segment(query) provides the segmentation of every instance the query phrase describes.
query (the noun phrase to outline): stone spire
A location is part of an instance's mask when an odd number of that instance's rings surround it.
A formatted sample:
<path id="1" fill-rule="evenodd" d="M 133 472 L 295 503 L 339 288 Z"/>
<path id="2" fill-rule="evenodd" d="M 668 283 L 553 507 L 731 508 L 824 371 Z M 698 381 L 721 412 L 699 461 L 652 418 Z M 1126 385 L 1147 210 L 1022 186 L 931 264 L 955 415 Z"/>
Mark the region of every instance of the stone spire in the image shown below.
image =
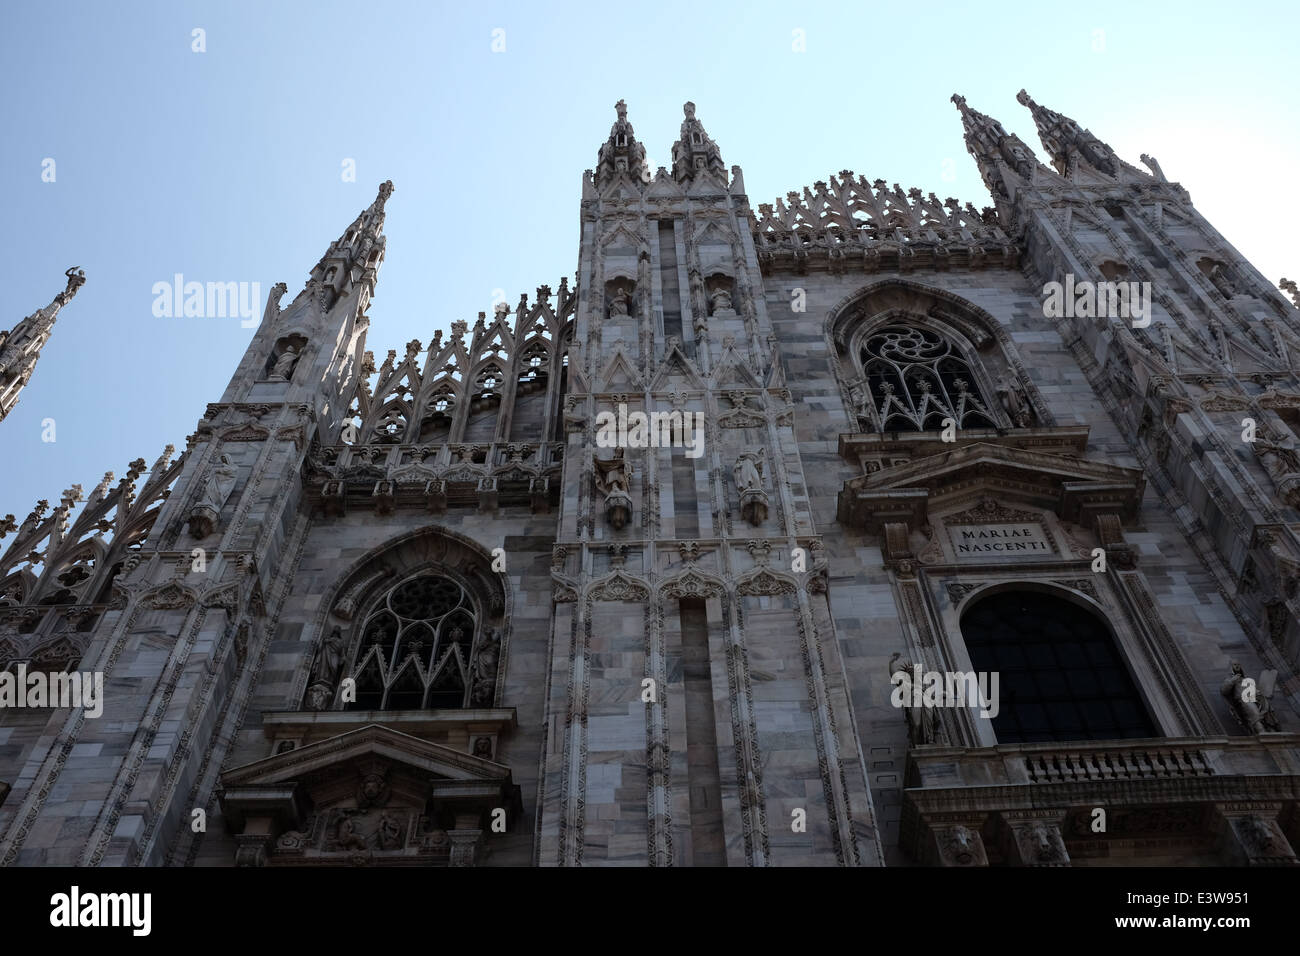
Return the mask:
<path id="1" fill-rule="evenodd" d="M 635 139 L 632 125 L 628 122 L 626 103 L 620 99 L 615 105 L 617 118 L 611 129 L 609 139 L 600 147 L 595 175 L 595 186 L 599 188 L 616 176 L 619 171 L 625 171 L 635 179 L 641 178 L 646 167 L 645 148 Z"/>
<path id="2" fill-rule="evenodd" d="M 65 290 L 57 294 L 49 305 L 22 320 L 9 332 L 0 331 L 0 422 L 4 419 L 17 402 L 20 391 L 29 381 L 44 344 L 48 341 L 58 313 L 73 297 L 85 281 L 84 271 L 74 266 L 65 271 L 67 282 Z"/>
<path id="3" fill-rule="evenodd" d="M 1037 104 L 1023 88 L 1017 95 L 1017 100 L 1029 109 L 1034 119 L 1042 143 L 1052 157 L 1053 164 L 1062 175 L 1068 175 L 1071 154 L 1076 154 L 1096 170 L 1113 177 L 1118 175 L 1119 169 L 1114 151 L 1108 146 L 1072 119 Z"/>
<path id="4" fill-rule="evenodd" d="M 385 181 L 379 188 L 377 198 L 353 222 L 339 239 L 333 242 L 311 273 L 311 281 L 320 285 L 327 293 L 332 301 L 347 293 L 354 283 L 361 282 L 366 284 L 369 296 L 373 294 L 378 269 L 384 258 L 386 240 L 383 234 L 386 201 L 395 190 L 391 181 Z"/>
<path id="5" fill-rule="evenodd" d="M 968 106 L 965 97 L 954 93 L 951 99 L 961 113 L 966 145 L 976 162 L 986 186 L 997 201 L 1011 200 L 1018 185 L 1032 181 L 1035 170 L 1039 165 L 1032 151 L 1018 136 L 1007 133 L 998 121 Z"/>
<path id="6" fill-rule="evenodd" d="M 702 124 L 695 116 L 695 103 L 687 102 L 683 107 L 685 118 L 681 126 L 679 140 L 673 144 L 673 174 L 678 183 L 693 179 L 698 172 L 706 170 L 716 172 L 725 184 L 726 172 L 718 146 L 707 134 Z"/>

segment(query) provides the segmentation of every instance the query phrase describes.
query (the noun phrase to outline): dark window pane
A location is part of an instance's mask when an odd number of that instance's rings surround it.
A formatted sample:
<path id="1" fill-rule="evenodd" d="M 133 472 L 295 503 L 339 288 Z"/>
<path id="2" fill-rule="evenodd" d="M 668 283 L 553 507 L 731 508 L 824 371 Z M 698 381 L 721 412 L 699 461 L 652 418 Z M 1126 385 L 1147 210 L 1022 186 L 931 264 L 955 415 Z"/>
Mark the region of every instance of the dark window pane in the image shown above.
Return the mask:
<path id="1" fill-rule="evenodd" d="M 1090 611 L 1066 601 L 1039 592 L 1002 592 L 975 603 L 962 618 L 961 628 L 973 666 L 978 671 L 1000 671 L 1001 706 L 993 728 L 1000 743 L 1153 737 L 1158 733 L 1104 623 Z"/>

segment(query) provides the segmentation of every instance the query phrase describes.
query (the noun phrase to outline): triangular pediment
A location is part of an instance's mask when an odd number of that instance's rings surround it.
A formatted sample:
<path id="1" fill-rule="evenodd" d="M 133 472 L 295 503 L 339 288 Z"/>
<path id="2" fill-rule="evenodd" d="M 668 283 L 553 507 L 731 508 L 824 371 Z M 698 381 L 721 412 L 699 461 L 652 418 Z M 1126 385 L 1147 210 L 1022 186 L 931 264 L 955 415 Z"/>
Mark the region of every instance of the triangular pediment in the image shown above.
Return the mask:
<path id="1" fill-rule="evenodd" d="M 679 344 L 674 340 L 658 370 L 651 386 L 651 391 L 703 390 L 704 386 L 701 376 L 689 358 L 683 353 Z"/>
<path id="2" fill-rule="evenodd" d="M 640 391 L 642 387 L 642 380 L 639 373 L 620 347 L 608 361 L 597 379 L 600 384 L 598 391 L 607 393 L 618 392 Z"/>
<path id="3" fill-rule="evenodd" d="M 423 776 L 455 781 L 504 783 L 510 780 L 510 769 L 494 762 L 376 724 L 372 724 L 281 754 L 277 754 L 231 770 L 221 776 L 224 789 L 277 786 L 345 768 L 368 759 L 378 759 L 402 766 Z"/>
<path id="4" fill-rule="evenodd" d="M 887 522 L 903 522 L 915 527 L 928 523 L 929 509 L 960 500 L 985 497 L 1051 510 L 1065 520 L 1086 524 L 1092 514 L 1115 512 L 1128 521 L 1136 516 L 1145 486 L 1145 477 L 1140 469 L 1126 468 L 1092 460 L 985 442 L 976 442 L 886 468 L 848 481 L 839 495 L 838 521 L 877 532 Z"/>

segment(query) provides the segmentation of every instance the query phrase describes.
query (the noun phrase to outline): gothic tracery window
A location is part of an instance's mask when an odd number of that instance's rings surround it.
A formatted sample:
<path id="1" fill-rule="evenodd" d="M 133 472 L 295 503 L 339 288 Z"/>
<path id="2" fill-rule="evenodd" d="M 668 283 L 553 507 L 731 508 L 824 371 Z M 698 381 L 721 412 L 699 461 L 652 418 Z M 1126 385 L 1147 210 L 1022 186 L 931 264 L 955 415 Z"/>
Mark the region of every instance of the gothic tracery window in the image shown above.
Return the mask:
<path id="1" fill-rule="evenodd" d="M 882 431 L 922 431 L 943 429 L 945 419 L 952 419 L 958 428 L 996 428 L 996 419 L 980 389 L 973 368 L 955 344 L 931 330 L 900 325 L 888 325 L 873 332 L 863 340 L 860 356 L 868 393 L 862 400 L 875 409 Z"/>
<path id="2" fill-rule="evenodd" d="M 479 616 L 470 595 L 462 585 L 448 577 L 426 572 L 407 578 L 384 592 L 371 608 L 361 627 L 361 635 L 352 670 L 356 680 L 357 699 L 350 709 L 391 709 L 457 708 L 469 706 L 474 683 L 470 658 L 479 629 Z"/>

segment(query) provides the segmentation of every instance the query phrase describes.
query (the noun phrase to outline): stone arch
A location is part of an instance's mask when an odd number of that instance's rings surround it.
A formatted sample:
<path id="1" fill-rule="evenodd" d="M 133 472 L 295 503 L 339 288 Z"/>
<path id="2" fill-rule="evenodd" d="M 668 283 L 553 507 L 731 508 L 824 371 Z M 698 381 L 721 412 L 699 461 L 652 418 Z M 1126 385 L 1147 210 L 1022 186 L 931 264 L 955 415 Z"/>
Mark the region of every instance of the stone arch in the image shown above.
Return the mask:
<path id="1" fill-rule="evenodd" d="M 863 393 L 865 378 L 858 356 L 863 341 L 874 331 L 902 321 L 953 342 L 975 374 L 983 395 L 999 427 L 1011 427 L 1012 420 L 997 398 L 998 377 L 1005 375 L 1011 385 L 1019 385 L 1032 412 L 1032 424 L 1045 427 L 1056 423 L 1030 376 L 1006 328 L 991 313 L 949 291 L 902 278 L 892 277 L 872 282 L 843 298 L 828 313 L 824 328 L 832 366 L 850 422 L 868 421 L 874 429 L 882 425 L 872 405 L 873 398 Z"/>
<path id="2" fill-rule="evenodd" d="M 484 669 L 492 667 L 490 694 L 481 695 L 466 687 L 466 701 L 486 697 L 486 702 L 475 706 L 497 707 L 502 693 L 511 629 L 511 594 L 505 574 L 493 571 L 490 551 L 463 535 L 433 524 L 401 535 L 374 548 L 352 563 L 323 594 L 321 604 L 311 626 L 312 653 L 304 656 L 294 688 L 293 706 L 306 706 L 314 675 L 320 677 L 317 660 L 337 627 L 341 633 L 340 670 L 331 676 L 336 684 L 357 661 L 364 628 L 377 600 L 395 587 L 424 573 L 445 577 L 463 587 L 473 601 L 475 632 L 464 662 L 475 680 L 481 682 L 489 678 Z M 328 709 L 338 709 L 338 701 L 333 699 Z"/>
<path id="3" fill-rule="evenodd" d="M 1075 590 L 1038 583 L 1009 582 L 982 590 L 965 602 L 959 621 L 962 642 L 976 674 L 999 673 L 1002 685 L 993 727 L 1000 744 L 1156 737 L 1162 735 L 1152 704 L 1113 624 L 1099 608 L 1090 607 Z M 1088 613 L 1058 613 L 1071 605 L 1084 608 Z M 995 624 L 979 620 L 982 612 L 993 617 Z M 1015 621 L 1015 628 L 1006 627 L 1008 619 Z"/>

